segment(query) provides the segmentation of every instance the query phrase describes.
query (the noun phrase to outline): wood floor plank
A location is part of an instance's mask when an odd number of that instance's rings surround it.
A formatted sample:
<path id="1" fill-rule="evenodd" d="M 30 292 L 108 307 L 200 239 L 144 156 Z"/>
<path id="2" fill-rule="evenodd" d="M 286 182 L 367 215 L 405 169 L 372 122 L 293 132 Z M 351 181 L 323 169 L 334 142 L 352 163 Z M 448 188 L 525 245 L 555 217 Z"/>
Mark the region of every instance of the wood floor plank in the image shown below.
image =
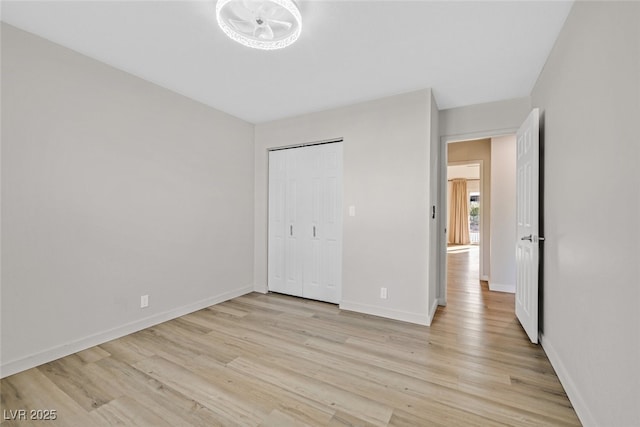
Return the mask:
<path id="1" fill-rule="evenodd" d="M 26 410 L 27 420 L 6 420 L 2 416 L 2 426 L 23 426 L 30 423 L 29 416 L 31 410 L 56 410 L 56 421 L 46 421 L 47 425 L 64 426 L 71 426 L 92 425 L 85 409 L 76 401 L 63 392 L 46 376 L 37 368 L 33 368 L 3 379 L 1 382 L 0 393 L 2 397 L 2 411 L 11 411 Z"/>
<path id="2" fill-rule="evenodd" d="M 169 386 L 213 411 L 219 417 L 223 425 L 236 425 L 257 426 L 268 415 L 259 408 L 250 406 L 240 398 L 225 391 L 220 384 L 207 380 L 176 364 L 158 356 L 155 356 L 136 363 L 134 366 L 160 382 Z"/>
<path id="3" fill-rule="evenodd" d="M 123 396 L 113 400 L 90 413 L 91 421 L 97 424 L 116 425 L 139 427 L 153 426 L 156 427 L 173 427 L 172 425 L 141 404 L 131 397 Z"/>
<path id="4" fill-rule="evenodd" d="M 294 391 L 290 391 L 261 380 L 253 376 L 247 376 L 227 366 L 220 366 L 215 360 L 203 355 L 188 362 L 185 366 L 194 373 L 205 378 L 211 378 L 228 392 L 232 394 L 238 394 L 251 405 L 260 407 L 266 412 L 278 411 L 286 416 L 304 424 L 315 425 L 325 425 L 334 414 L 335 410 L 299 394 Z M 266 359 L 261 357 L 262 361 Z"/>
<path id="5" fill-rule="evenodd" d="M 261 361 L 239 358 L 227 365 L 234 369 L 298 394 L 327 406 L 332 407 L 355 416 L 375 425 L 387 425 L 393 409 L 381 402 L 377 402 L 357 394 L 349 392 L 324 382 L 278 367 L 261 363 Z"/>
<path id="6" fill-rule="evenodd" d="M 260 427 L 306 427 L 311 425 L 302 422 L 276 409 L 270 413 L 268 417 L 264 419 L 260 425 Z"/>
<path id="7" fill-rule="evenodd" d="M 156 354 L 150 349 L 146 347 L 144 341 L 138 339 L 139 335 L 136 333 L 102 344 L 98 347 L 109 353 L 114 358 L 127 363 L 131 364 Z"/>
<path id="8" fill-rule="evenodd" d="M 46 376 L 60 389 L 73 399 L 88 412 L 105 404 L 122 395 L 122 391 L 115 387 L 108 381 L 104 381 L 101 375 L 95 370 L 93 365 L 89 364 L 84 364 L 80 358 L 75 354 L 43 365 L 37 368 Z"/>
<path id="9" fill-rule="evenodd" d="M 446 427 L 453 426 L 453 423 L 446 420 L 431 416 L 430 414 L 423 414 L 423 416 L 418 416 L 399 409 L 395 409 L 389 423 L 389 427 L 414 427 L 418 426 L 431 427 Z"/>
<path id="10" fill-rule="evenodd" d="M 501 423 L 485 416 L 462 409 L 442 401 L 441 394 L 447 395 L 446 388 L 442 387 L 430 387 L 435 392 L 427 395 L 415 393 L 413 389 L 410 390 L 408 386 L 396 385 L 383 384 L 358 375 L 353 375 L 347 372 L 324 369 L 313 377 L 342 388 L 351 390 L 359 395 L 381 401 L 384 395 L 384 402 L 395 409 L 400 409 L 418 418 L 423 417 L 427 414 L 436 419 L 447 420 L 447 424 L 458 426 L 480 425 L 489 427 L 501 425 Z"/>
<path id="11" fill-rule="evenodd" d="M 490 292 L 486 283 L 478 279 L 478 247 L 460 247 L 449 253 L 447 307 L 439 307 L 431 327 L 427 327 L 339 309 L 336 305 L 276 294 L 251 293 L 0 380 L 1 409 L 56 409 L 58 418 L 45 425 L 82 427 L 127 425 L 194 427 L 225 426 L 536 426 L 541 425 L 568 426 L 581 425 L 542 347 L 530 343 L 514 315 L 514 294 Z M 37 425 L 15 420 L 0 420 L 1 427 Z"/>
<path id="12" fill-rule="evenodd" d="M 216 414 L 196 401 L 128 364 L 113 358 L 106 358 L 95 363 L 111 377 L 110 381 L 122 390 L 124 395 L 133 397 L 141 404 L 150 409 L 156 414 L 171 425 L 177 427 L 200 426 L 210 426 L 214 427 L 223 425 L 219 418 Z"/>
<path id="13" fill-rule="evenodd" d="M 330 427 L 374 427 L 377 425 L 368 422 L 350 414 L 338 410 L 334 416 L 327 425 Z"/>
<path id="14" fill-rule="evenodd" d="M 83 363 L 91 363 L 97 361 L 106 357 L 110 356 L 110 353 L 101 348 L 97 346 L 75 353 Z"/>

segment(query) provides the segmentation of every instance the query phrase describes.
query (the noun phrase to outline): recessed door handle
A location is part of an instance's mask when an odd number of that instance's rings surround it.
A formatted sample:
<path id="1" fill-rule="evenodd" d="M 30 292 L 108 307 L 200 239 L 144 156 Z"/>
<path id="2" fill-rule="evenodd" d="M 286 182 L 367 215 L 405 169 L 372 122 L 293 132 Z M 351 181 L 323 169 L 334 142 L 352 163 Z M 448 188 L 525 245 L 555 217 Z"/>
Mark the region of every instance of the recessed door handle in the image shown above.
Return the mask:
<path id="1" fill-rule="evenodd" d="M 290 225 L 290 236 L 293 236 L 293 227 L 294 226 Z"/>
<path id="2" fill-rule="evenodd" d="M 316 227 L 314 224 L 313 229 L 313 236 L 315 239 L 316 235 Z"/>

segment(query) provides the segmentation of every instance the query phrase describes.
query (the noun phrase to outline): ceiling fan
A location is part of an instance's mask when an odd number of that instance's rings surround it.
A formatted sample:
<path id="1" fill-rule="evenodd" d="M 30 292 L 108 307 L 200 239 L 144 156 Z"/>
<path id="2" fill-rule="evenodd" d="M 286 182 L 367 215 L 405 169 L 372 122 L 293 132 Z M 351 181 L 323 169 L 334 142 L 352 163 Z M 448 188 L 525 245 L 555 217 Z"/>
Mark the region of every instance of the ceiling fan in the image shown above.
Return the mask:
<path id="1" fill-rule="evenodd" d="M 216 6 L 216 15 L 219 26 L 230 38 L 248 47 L 270 50 L 284 48 L 297 40 L 301 31 L 301 15 L 295 3 L 291 0 L 219 0 Z"/>

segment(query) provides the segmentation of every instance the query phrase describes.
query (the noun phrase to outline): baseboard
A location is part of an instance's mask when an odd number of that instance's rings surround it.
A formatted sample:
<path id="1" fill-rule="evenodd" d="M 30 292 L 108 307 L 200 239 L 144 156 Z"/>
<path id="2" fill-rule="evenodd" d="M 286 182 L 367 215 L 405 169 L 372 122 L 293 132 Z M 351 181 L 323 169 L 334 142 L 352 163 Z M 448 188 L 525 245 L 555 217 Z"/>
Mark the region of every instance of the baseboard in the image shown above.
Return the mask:
<path id="1" fill-rule="evenodd" d="M 430 323 L 430 317 L 426 314 L 408 312 L 390 309 L 382 307 L 346 301 L 342 300 L 339 305 L 340 309 L 378 316 L 396 320 L 428 326 Z"/>
<path id="2" fill-rule="evenodd" d="M 264 294 L 268 293 L 269 291 L 269 290 L 266 284 L 262 285 L 264 284 L 257 285 L 259 284 L 254 284 L 253 290 L 254 292 L 258 292 Z"/>
<path id="3" fill-rule="evenodd" d="M 432 322 L 438 307 L 439 303 L 438 299 L 434 299 L 434 300 L 428 314 L 428 321 L 427 325 L 431 325 Z"/>
<path id="4" fill-rule="evenodd" d="M 489 281 L 489 276 L 487 275 L 482 275 L 480 278 L 481 281 Z"/>
<path id="5" fill-rule="evenodd" d="M 501 284 L 489 282 L 489 290 L 492 291 L 514 293 L 516 292 L 516 288 L 515 284 Z"/>
<path id="6" fill-rule="evenodd" d="M 446 306 L 447 304 L 446 298 L 442 297 L 443 298 L 438 298 L 437 302 L 438 304 L 438 305 L 442 306 Z"/>
<path id="7" fill-rule="evenodd" d="M 254 291 L 253 284 L 239 289 L 227 292 L 189 304 L 128 323 L 124 325 L 64 344 L 18 359 L 0 365 L 0 379 L 14 374 L 92 347 L 153 326 L 158 324 L 243 295 Z"/>
<path id="8" fill-rule="evenodd" d="M 571 378 L 563 362 L 551 343 L 545 338 L 543 334 L 540 334 L 540 343 L 544 350 L 560 381 L 581 423 L 586 427 L 597 426 L 598 424 L 575 384 Z"/>

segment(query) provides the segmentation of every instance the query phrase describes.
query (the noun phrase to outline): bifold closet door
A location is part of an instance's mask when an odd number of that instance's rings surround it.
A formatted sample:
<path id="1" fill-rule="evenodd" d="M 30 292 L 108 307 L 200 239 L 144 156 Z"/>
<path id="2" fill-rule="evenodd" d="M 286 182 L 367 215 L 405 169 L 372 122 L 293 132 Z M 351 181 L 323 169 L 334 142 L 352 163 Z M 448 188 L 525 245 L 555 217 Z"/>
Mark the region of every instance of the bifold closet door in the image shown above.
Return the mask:
<path id="1" fill-rule="evenodd" d="M 342 225 L 342 143 L 332 143 L 270 152 L 269 161 L 269 238 L 268 261 L 270 290 L 317 300 L 339 303 L 341 293 Z"/>

